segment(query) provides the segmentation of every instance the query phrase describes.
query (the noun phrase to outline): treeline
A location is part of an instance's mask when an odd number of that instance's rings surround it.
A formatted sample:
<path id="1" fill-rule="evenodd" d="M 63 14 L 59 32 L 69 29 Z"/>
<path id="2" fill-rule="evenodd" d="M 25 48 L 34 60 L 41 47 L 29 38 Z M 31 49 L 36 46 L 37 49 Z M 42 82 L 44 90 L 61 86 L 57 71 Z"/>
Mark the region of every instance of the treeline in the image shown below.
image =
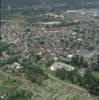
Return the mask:
<path id="1" fill-rule="evenodd" d="M 83 77 L 79 74 L 77 70 L 75 70 L 70 72 L 66 71 L 63 67 L 63 69 L 57 69 L 56 72 L 56 76 L 62 80 L 66 80 L 72 82 L 74 84 L 80 85 L 81 86 L 87 89 L 91 94 L 95 95 L 99 95 L 99 80 L 95 78 L 92 74 L 91 70 L 89 69 L 87 69 Z"/>

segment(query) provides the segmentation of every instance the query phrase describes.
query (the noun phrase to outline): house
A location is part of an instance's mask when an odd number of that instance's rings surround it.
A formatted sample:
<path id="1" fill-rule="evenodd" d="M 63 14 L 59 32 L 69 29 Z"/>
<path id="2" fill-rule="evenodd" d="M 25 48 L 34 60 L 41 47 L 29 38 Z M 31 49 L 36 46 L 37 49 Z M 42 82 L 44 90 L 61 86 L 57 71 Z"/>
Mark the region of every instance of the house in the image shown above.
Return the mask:
<path id="1" fill-rule="evenodd" d="M 54 70 L 65 68 L 65 70 L 69 71 L 73 71 L 75 68 L 72 66 L 68 65 L 64 63 L 58 62 L 53 63 L 50 67 L 51 72 L 52 71 L 56 71 Z"/>

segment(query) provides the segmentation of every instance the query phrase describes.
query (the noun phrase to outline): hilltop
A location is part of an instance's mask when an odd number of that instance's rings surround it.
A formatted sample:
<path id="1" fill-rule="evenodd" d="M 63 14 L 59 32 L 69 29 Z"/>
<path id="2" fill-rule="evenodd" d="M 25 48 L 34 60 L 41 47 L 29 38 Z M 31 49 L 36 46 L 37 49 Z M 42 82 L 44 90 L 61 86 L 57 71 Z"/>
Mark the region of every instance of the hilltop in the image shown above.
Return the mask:
<path id="1" fill-rule="evenodd" d="M 0 5 L 4 8 L 7 8 L 8 6 L 9 5 L 14 8 L 15 6 L 15 8 L 18 7 L 32 6 L 41 5 L 39 6 L 43 5 L 48 6 L 48 5 L 53 6 L 62 6 L 68 8 L 97 8 L 99 5 L 98 0 L 20 0 L 22 1 L 18 0 L 1 0 L 1 4 L 3 5 Z"/>

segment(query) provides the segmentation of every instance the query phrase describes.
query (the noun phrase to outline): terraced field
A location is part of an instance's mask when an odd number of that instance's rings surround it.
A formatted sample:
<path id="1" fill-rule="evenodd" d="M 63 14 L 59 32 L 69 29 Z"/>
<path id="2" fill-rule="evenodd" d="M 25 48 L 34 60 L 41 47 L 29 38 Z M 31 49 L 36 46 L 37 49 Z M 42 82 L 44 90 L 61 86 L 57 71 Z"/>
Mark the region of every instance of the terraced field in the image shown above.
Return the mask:
<path id="1" fill-rule="evenodd" d="M 78 90 L 74 88 L 67 86 L 69 85 L 62 84 L 54 80 L 48 79 L 50 80 L 48 80 L 44 83 L 48 84 L 43 86 L 44 87 L 38 87 L 34 90 L 40 94 L 40 96 L 34 96 L 33 99 L 40 100 L 83 100 L 83 98 L 86 100 L 94 100 L 90 98 L 92 97 L 86 92 Z"/>
<path id="2" fill-rule="evenodd" d="M 87 100 L 94 100 L 96 99 L 92 98 L 88 92 L 80 87 L 67 83 L 64 82 L 59 80 L 56 78 L 50 75 L 49 74 L 49 79 L 45 80 L 41 86 L 38 86 L 38 85 L 27 80 L 23 77 L 20 78 L 20 77 L 14 75 L 12 78 L 12 75 L 9 73 L 5 73 L 4 71 L 4 74 L 2 70 L 0 76 L 0 96 L 2 91 L 3 94 L 5 92 L 14 91 L 14 89 L 18 88 L 23 89 L 32 93 L 32 100 L 84 100 L 82 99 Z M 12 81 L 15 80 L 17 81 Z M 98 100 L 97 98 L 96 100 Z"/>

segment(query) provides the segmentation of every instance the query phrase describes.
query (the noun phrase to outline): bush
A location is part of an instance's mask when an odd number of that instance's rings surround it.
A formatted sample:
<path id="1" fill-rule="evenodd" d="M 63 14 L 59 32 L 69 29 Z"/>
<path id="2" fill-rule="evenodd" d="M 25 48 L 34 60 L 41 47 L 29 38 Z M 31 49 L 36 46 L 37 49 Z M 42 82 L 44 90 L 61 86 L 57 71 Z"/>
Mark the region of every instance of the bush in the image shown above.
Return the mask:
<path id="1" fill-rule="evenodd" d="M 31 100 L 31 93 L 28 93 L 27 91 L 20 89 L 15 90 L 14 92 L 10 93 L 9 94 L 7 98 L 7 100 Z"/>
<path id="2" fill-rule="evenodd" d="M 0 40 L 0 52 L 2 52 L 8 50 L 9 46 L 6 42 L 1 42 Z"/>

